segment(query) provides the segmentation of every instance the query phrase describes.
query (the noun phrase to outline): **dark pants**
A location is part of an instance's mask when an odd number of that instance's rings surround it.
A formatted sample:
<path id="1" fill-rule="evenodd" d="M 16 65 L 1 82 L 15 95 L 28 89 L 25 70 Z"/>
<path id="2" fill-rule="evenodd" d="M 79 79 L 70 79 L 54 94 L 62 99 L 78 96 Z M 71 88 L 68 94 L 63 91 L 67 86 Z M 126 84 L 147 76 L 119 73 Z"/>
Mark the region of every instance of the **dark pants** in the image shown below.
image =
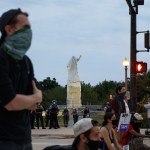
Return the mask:
<path id="1" fill-rule="evenodd" d="M 65 127 L 69 126 L 68 125 L 69 120 L 69 116 L 68 115 L 64 115 L 63 118 L 63 122 Z"/>
<path id="2" fill-rule="evenodd" d="M 0 141 L 0 149 L 3 150 L 32 150 L 32 144 L 31 143 L 25 144 L 17 144 L 11 141 Z"/>
<path id="3" fill-rule="evenodd" d="M 73 115 L 74 125 L 78 120 L 78 115 Z"/>
<path id="4" fill-rule="evenodd" d="M 48 128 L 50 128 L 54 127 L 55 129 L 59 128 L 58 120 L 57 115 L 58 114 L 51 114 L 50 117 L 50 127 Z"/>
<path id="5" fill-rule="evenodd" d="M 39 130 L 39 120 L 41 121 L 41 125 L 43 129 L 44 127 L 43 117 L 42 114 L 36 114 L 36 117 L 37 127 Z"/>
<path id="6" fill-rule="evenodd" d="M 50 116 L 48 115 L 46 115 L 46 128 L 48 125 L 50 120 Z"/>
<path id="7" fill-rule="evenodd" d="M 30 114 L 30 116 L 31 128 L 34 129 L 35 118 L 35 114 Z"/>

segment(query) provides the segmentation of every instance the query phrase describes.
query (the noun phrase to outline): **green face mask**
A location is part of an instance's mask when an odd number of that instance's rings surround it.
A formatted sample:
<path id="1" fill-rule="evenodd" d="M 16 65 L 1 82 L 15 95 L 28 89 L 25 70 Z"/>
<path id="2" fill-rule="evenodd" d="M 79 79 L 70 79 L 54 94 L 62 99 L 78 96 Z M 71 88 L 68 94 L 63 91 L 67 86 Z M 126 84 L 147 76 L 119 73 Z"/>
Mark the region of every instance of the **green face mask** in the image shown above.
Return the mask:
<path id="1" fill-rule="evenodd" d="M 26 28 L 21 29 L 16 32 L 12 35 L 7 36 L 5 39 L 4 44 L 3 42 L 2 47 L 6 53 L 10 55 L 13 58 L 17 60 L 21 60 L 27 51 L 30 47 L 32 38 L 32 29 L 31 31 L 30 27 L 26 27 Z"/>

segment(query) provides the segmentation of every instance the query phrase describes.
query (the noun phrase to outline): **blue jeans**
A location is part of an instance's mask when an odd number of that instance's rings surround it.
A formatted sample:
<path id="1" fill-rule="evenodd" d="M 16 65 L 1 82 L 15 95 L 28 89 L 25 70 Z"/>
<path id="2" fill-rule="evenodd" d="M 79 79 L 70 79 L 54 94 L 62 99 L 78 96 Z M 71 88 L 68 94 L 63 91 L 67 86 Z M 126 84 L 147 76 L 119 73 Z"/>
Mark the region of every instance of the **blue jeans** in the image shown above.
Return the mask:
<path id="1" fill-rule="evenodd" d="M 32 150 L 32 144 L 31 143 L 23 144 L 17 144 L 12 141 L 4 141 L 0 140 L 0 149 L 3 150 Z"/>

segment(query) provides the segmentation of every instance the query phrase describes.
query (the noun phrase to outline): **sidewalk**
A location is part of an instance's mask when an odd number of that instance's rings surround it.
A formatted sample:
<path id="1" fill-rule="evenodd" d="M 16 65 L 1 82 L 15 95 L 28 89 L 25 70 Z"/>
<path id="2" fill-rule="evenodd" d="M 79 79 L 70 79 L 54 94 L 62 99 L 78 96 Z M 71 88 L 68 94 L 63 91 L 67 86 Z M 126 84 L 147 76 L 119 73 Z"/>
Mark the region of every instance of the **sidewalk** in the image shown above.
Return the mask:
<path id="1" fill-rule="evenodd" d="M 32 136 L 49 136 L 56 137 L 60 136 L 58 137 L 69 138 L 74 138 L 73 128 L 70 126 L 69 127 L 65 128 L 67 127 L 62 127 L 58 129 L 48 129 L 50 128 L 42 129 L 43 128 L 37 129 L 32 129 Z M 150 148 L 150 138 L 144 138 L 144 144 L 148 145 Z M 146 129 L 141 129 L 141 133 L 144 134 Z"/>
<path id="2" fill-rule="evenodd" d="M 66 127 L 68 128 L 65 127 L 61 127 L 57 129 L 52 129 L 54 128 L 50 129 L 48 128 L 44 129 L 40 128 L 41 129 L 32 129 L 32 136 L 59 136 L 67 138 L 74 138 L 73 128 L 71 127 Z"/>

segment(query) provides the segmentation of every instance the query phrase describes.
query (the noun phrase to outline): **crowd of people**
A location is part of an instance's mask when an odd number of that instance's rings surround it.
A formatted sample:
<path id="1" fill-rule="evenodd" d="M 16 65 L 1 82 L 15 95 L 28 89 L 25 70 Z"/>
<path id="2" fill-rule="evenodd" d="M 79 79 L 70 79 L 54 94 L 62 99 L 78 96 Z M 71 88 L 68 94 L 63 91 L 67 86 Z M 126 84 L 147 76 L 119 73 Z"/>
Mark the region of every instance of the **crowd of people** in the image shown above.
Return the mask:
<path id="1" fill-rule="evenodd" d="M 46 129 L 48 126 L 50 130 L 51 129 L 53 128 L 56 129 L 60 128 L 59 122 L 58 119 L 58 115 L 59 111 L 60 111 L 56 101 L 54 99 L 50 105 L 45 111 L 41 103 L 38 103 L 36 109 L 32 111 L 31 110 L 30 117 L 31 125 L 31 129 L 35 129 L 36 127 L 38 130 L 41 125 L 42 129 Z M 79 116 L 79 112 L 77 108 L 73 108 L 69 110 L 66 106 L 62 111 L 62 115 L 63 123 L 64 127 L 68 127 L 68 123 L 71 115 L 73 119 L 73 124 L 75 124 L 78 120 Z M 90 116 L 90 111 L 88 107 L 87 106 L 82 110 L 80 112 L 80 116 L 81 114 L 83 118 L 89 118 Z M 45 112 L 45 114 L 42 113 Z"/>
<path id="2" fill-rule="evenodd" d="M 105 113 L 103 121 L 104 122 L 100 125 L 97 120 L 92 120 L 92 118 L 90 118 L 90 110 L 87 106 L 82 110 L 80 110 L 80 115 L 82 115 L 82 119 L 79 119 L 79 112 L 77 108 L 72 108 L 71 113 L 70 111 L 66 106 L 62 112 L 62 115 L 64 127 L 68 127 L 69 120 L 70 115 L 72 115 L 73 121 L 73 128 L 75 137 L 74 142 L 70 145 L 63 147 L 65 149 L 70 150 L 68 149 L 78 150 L 82 149 L 83 150 L 88 148 L 90 150 L 122 150 L 124 146 L 126 149 L 130 146 L 130 150 L 150 150 L 150 148 L 144 144 L 143 143 L 143 137 L 148 138 L 150 137 L 150 135 L 141 134 L 140 132 L 141 124 L 143 120 L 143 117 L 138 113 L 132 113 L 130 111 L 129 107 L 128 106 L 128 94 L 126 91 L 125 87 L 123 85 L 119 85 L 116 89 L 116 94 L 111 102 L 107 102 L 106 106 L 104 108 Z M 52 127 L 56 129 L 59 128 L 58 121 L 57 117 L 59 109 L 56 103 L 56 101 L 53 101 L 49 108 L 47 109 L 46 114 L 46 128 L 48 125 L 49 120 L 50 122 L 49 128 L 51 129 Z M 131 113 L 131 115 L 132 114 L 131 117 L 127 130 L 123 131 L 119 131 L 118 127 L 121 113 L 127 114 Z M 46 148 L 45 150 L 58 149 L 62 146 L 56 146 L 51 146 Z M 144 105 L 146 109 L 149 109 L 149 103 L 150 99 L 148 99 L 148 104 Z M 85 127 L 89 125 L 89 122 L 92 123 L 91 128 Z M 41 111 L 43 111 L 42 106 L 41 108 L 39 103 L 37 107 L 39 107 Z M 36 108 L 35 114 L 40 112 Z M 42 128 L 44 128 L 42 124 L 42 119 L 40 119 Z M 94 131 L 95 133 L 95 137 L 94 141 L 92 138 L 94 137 Z M 38 120 L 37 123 L 37 128 L 39 128 L 38 124 Z M 148 120 L 148 126 L 149 124 L 149 118 Z M 89 134 L 93 134 L 93 136 L 91 135 Z"/>
<path id="3" fill-rule="evenodd" d="M 36 126 L 38 130 L 41 125 L 42 127 L 42 129 L 46 129 L 46 127 L 49 127 L 49 129 L 53 129 L 52 128 L 56 129 L 60 128 L 58 121 L 58 115 L 59 109 L 57 104 L 55 100 L 53 100 L 51 106 L 50 104 L 49 108 L 47 108 L 44 115 L 43 114 L 44 110 L 43 106 L 39 103 L 37 105 L 35 110 L 33 111 L 31 111 L 30 115 L 31 129 L 35 129 L 35 125 Z M 45 115 L 45 120 L 44 118 Z"/>
<path id="4" fill-rule="evenodd" d="M 35 119 L 37 130 L 41 125 L 43 130 L 47 127 L 56 129 L 60 128 L 58 121 L 58 115 L 59 109 L 55 100 L 52 103 L 46 111 L 46 124 L 44 122 L 42 113 L 44 109 L 42 105 L 42 92 L 36 86 L 34 74 L 34 68 L 30 59 L 26 54 L 31 45 L 32 39 L 32 30 L 29 18 L 29 14 L 19 9 L 10 9 L 2 14 L 0 18 L 0 30 L 1 34 L 0 43 L 0 110 L 0 149 L 5 150 L 32 150 L 31 133 L 31 128 L 35 129 Z M 137 150 L 150 150 L 150 148 L 143 144 L 143 137 L 150 137 L 148 129 L 146 135 L 140 133 L 140 128 L 143 117 L 139 114 L 135 112 L 130 112 L 130 109 L 128 105 L 128 98 L 125 86 L 119 85 L 116 90 L 116 94 L 111 102 L 107 103 L 105 109 L 105 113 L 103 123 L 99 124 L 97 120 L 90 119 L 90 109 L 86 106 L 82 111 L 83 118 L 79 120 L 79 116 L 77 108 L 73 108 L 71 113 L 74 122 L 73 129 L 75 138 L 72 144 L 67 146 L 54 146 L 45 148 L 45 150 L 66 150 L 120 150 L 124 149 Z M 131 119 L 125 131 L 121 131 L 117 128 L 120 120 L 120 115 L 123 113 L 127 114 L 132 113 Z M 69 117 L 69 110 L 66 108 L 62 111 L 64 127 L 68 127 Z M 148 126 L 150 128 L 150 99 L 148 99 L 148 104 L 144 105 L 147 110 Z"/>
<path id="5" fill-rule="evenodd" d="M 87 115 L 84 114 L 82 119 L 78 120 L 75 120 L 73 127 L 74 134 L 75 138 L 72 144 L 71 145 L 63 146 L 58 145 L 56 146 L 50 146 L 44 149 L 45 150 L 54 150 L 52 149 L 58 150 L 56 149 L 63 150 L 142 150 L 140 149 L 146 150 L 150 150 L 150 147 L 149 147 L 143 143 L 143 138 L 150 138 L 150 135 L 147 135 L 140 133 L 140 130 L 143 119 L 142 115 L 136 112 L 130 112 L 130 109 L 128 105 L 128 96 L 125 88 L 123 85 L 119 85 L 116 89 L 116 95 L 111 102 L 107 103 L 105 109 L 104 107 L 105 113 L 103 120 L 103 123 L 101 124 L 96 120 L 94 120 Z M 119 129 L 120 118 L 121 114 L 131 114 L 131 117 L 128 124 L 126 129 L 122 130 Z M 86 106 L 81 112 L 89 113 L 89 110 Z M 76 114 L 77 110 L 74 108 L 72 112 L 72 114 Z M 149 109 L 149 103 L 145 105 L 145 108 Z"/>

